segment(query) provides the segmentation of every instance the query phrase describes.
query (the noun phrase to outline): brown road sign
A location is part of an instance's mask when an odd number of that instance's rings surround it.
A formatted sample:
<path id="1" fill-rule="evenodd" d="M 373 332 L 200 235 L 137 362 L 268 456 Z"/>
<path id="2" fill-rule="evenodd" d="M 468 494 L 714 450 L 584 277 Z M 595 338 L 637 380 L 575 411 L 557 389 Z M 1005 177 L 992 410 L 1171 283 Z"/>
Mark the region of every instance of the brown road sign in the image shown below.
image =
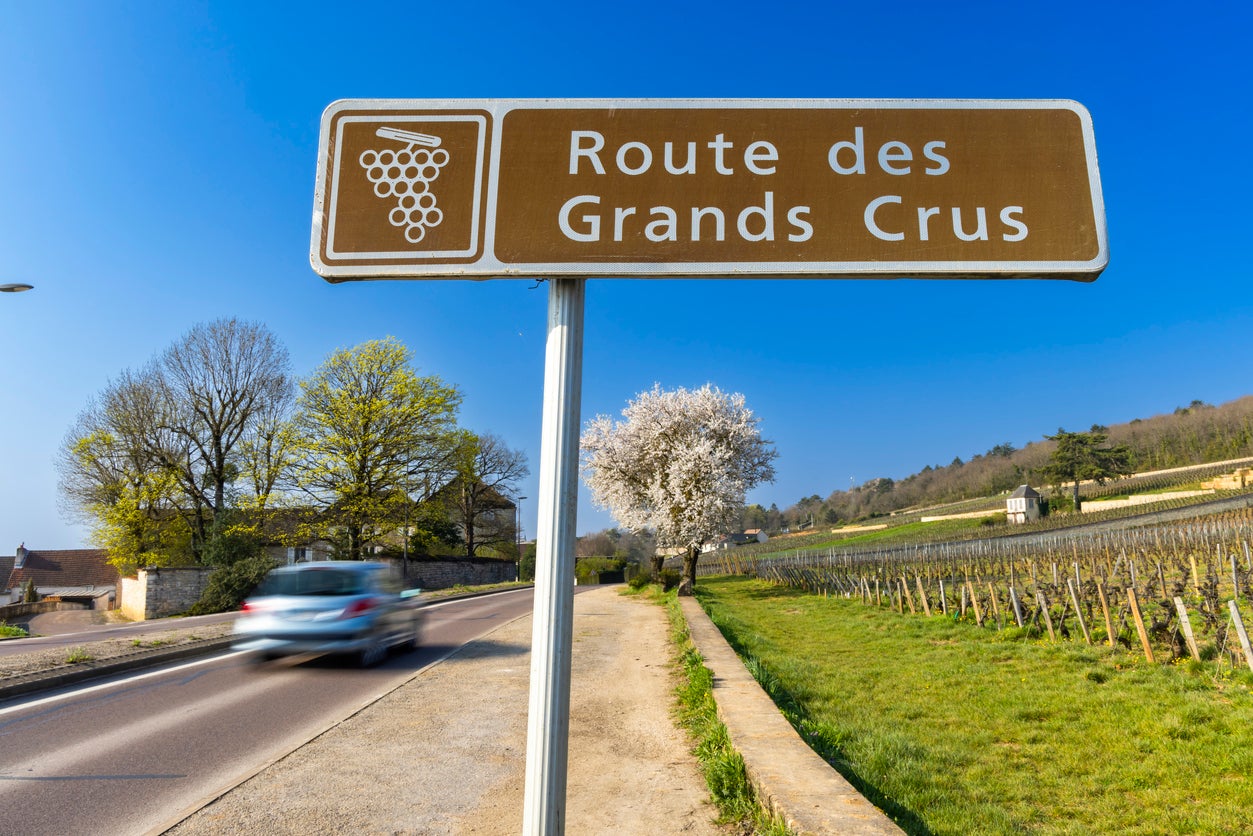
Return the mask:
<path id="1" fill-rule="evenodd" d="M 311 253 L 314 270 L 331 281 L 371 278 L 464 278 L 578 276 L 663 277 L 919 277 L 1095 279 L 1108 263 L 1104 212 L 1090 115 L 1072 101 L 886 100 L 349 100 L 330 105 L 322 119 Z"/>

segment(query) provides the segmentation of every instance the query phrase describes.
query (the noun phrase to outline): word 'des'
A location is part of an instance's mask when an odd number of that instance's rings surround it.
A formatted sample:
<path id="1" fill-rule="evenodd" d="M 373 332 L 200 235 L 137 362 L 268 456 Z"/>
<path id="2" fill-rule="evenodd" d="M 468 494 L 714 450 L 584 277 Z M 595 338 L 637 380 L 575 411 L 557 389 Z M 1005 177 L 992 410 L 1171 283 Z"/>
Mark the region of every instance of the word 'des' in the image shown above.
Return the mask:
<path id="1" fill-rule="evenodd" d="M 1043 277 L 1093 280 L 1108 263 L 1104 213 L 1090 116 L 1079 104 L 1063 101 L 626 100 L 614 101 L 364 101 L 336 102 L 323 117 L 311 260 L 326 278 L 552 276 Z"/>

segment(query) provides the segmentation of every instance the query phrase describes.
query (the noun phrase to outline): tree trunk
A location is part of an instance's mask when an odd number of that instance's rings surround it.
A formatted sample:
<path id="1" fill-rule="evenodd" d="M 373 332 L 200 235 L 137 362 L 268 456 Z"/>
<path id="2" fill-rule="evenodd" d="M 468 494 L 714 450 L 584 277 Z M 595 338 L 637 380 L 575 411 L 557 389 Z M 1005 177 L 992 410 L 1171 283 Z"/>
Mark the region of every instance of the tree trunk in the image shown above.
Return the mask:
<path id="1" fill-rule="evenodd" d="M 1073 508 L 1075 513 L 1077 514 L 1081 512 L 1080 486 L 1079 480 L 1077 478 L 1073 486 Z"/>
<path id="2" fill-rule="evenodd" d="M 700 545 L 693 545 L 688 547 L 683 560 L 683 581 L 679 588 L 679 594 L 684 595 L 693 595 L 696 579 L 696 567 L 700 552 Z"/>
<path id="3" fill-rule="evenodd" d="M 652 555 L 652 576 L 654 580 L 659 579 L 664 563 L 665 557 L 662 555 Z"/>

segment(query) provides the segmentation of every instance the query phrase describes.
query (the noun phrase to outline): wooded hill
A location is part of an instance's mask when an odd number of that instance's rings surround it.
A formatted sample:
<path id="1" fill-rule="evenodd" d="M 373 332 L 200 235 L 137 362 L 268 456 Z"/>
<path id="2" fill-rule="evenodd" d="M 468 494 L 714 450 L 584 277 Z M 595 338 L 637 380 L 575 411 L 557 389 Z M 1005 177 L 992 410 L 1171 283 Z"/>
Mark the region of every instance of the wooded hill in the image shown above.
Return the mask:
<path id="1" fill-rule="evenodd" d="M 957 458 L 947 465 L 928 466 L 904 479 L 876 478 L 850 490 L 835 490 L 825 498 L 813 494 L 783 511 L 756 505 L 745 508 L 744 529 L 761 528 L 771 532 L 787 526 L 793 530 L 810 525 L 833 525 L 904 510 L 1000 494 L 1023 484 L 1046 487 L 1039 473 L 1057 445 L 1046 438 L 1017 449 L 1011 443 L 999 444 L 967 461 Z M 1090 429 L 1108 434 L 1108 446 L 1127 445 L 1134 472 L 1166 469 L 1253 456 L 1253 396 L 1248 396 L 1215 407 L 1198 400 L 1171 413 L 1109 426 L 1095 425 Z"/>

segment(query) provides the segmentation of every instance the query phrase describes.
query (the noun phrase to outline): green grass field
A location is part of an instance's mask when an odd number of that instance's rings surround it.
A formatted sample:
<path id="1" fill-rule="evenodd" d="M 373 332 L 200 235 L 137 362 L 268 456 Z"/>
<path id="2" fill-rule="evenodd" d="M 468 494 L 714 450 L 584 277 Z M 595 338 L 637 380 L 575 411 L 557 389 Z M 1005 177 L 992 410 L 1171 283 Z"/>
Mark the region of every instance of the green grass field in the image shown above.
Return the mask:
<path id="1" fill-rule="evenodd" d="M 911 834 L 1088 834 L 1253 833 L 1253 675 L 1226 671 L 1217 664 L 1150 665 L 1125 650 L 1043 642 L 988 632 L 942 617 L 906 616 L 841 598 L 825 598 L 742 578 L 711 578 L 697 584 L 700 600 L 812 746 Z"/>

